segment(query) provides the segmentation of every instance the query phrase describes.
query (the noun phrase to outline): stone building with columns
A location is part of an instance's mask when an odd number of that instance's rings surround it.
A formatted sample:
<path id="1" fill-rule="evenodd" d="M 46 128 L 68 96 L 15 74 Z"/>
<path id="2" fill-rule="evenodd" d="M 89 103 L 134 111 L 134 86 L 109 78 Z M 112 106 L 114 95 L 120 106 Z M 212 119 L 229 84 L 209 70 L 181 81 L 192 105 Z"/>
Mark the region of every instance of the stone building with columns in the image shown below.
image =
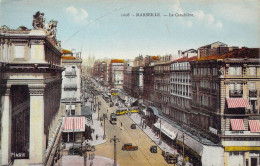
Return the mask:
<path id="1" fill-rule="evenodd" d="M 11 29 L 6 26 L 0 27 L 0 49 L 1 77 L 2 75 L 1 84 L 1 149 L 2 152 L 1 165 L 9 165 L 13 160 L 13 165 L 43 165 L 46 160 L 46 150 L 49 145 L 49 140 L 52 136 L 55 125 L 60 116 L 59 112 L 61 93 L 61 73 L 63 69 L 60 65 L 61 57 L 60 43 L 56 39 L 56 31 L 57 21 L 50 21 L 47 28 L 45 25 L 44 13 L 37 12 L 34 16 L 33 23 L 33 29 L 29 29 L 21 25 L 18 29 Z"/>

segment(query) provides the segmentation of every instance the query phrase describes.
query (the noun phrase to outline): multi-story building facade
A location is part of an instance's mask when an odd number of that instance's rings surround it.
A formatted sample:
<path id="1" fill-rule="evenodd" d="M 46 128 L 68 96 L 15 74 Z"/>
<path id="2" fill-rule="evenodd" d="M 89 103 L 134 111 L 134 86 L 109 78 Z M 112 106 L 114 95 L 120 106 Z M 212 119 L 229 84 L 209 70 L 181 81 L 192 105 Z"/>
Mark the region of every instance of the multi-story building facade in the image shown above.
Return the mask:
<path id="1" fill-rule="evenodd" d="M 63 110 L 63 115 L 81 115 L 81 104 L 82 100 L 81 93 L 81 68 L 82 60 L 80 56 L 77 56 L 77 54 L 68 50 L 62 50 L 63 54 L 62 59 L 62 65 L 65 69 L 66 70 L 62 72 L 62 79 L 63 77 L 62 86 L 62 92 L 61 107 L 62 112 Z"/>
<path id="2" fill-rule="evenodd" d="M 124 72 L 124 91 L 128 93 L 130 95 L 135 98 L 139 98 L 142 97 L 143 89 L 143 84 L 144 86 L 143 80 L 144 82 L 143 75 L 144 70 L 142 66 L 130 67 L 131 66 L 127 67 L 125 71 Z"/>
<path id="3" fill-rule="evenodd" d="M 203 135 L 214 141 L 220 140 L 221 143 L 224 148 L 224 165 L 259 165 L 260 145 L 259 147 L 260 135 L 260 125 L 259 102 L 260 76 L 259 49 L 253 49 L 243 48 L 238 50 L 234 50 L 226 54 L 218 56 L 214 55 L 209 57 L 205 60 L 200 60 L 191 62 L 192 78 L 192 101 L 191 105 L 194 116 L 191 120 L 192 125 L 204 133 Z"/>
<path id="4" fill-rule="evenodd" d="M 198 50 L 198 56 L 199 58 L 206 57 L 213 55 L 220 55 L 224 54 L 228 52 L 230 48 L 229 49 L 228 45 L 221 42 L 214 42 L 214 43 L 199 47 Z"/>
<path id="5" fill-rule="evenodd" d="M 167 62 L 163 63 L 159 63 L 154 65 L 154 102 L 153 102 L 156 107 L 161 109 L 164 114 L 169 115 L 170 113 L 169 109 L 170 105 L 170 66 L 170 62 Z"/>
<path id="6" fill-rule="evenodd" d="M 125 68 L 124 73 L 124 80 L 123 87 L 123 91 L 127 93 L 131 96 L 131 90 L 133 87 L 132 88 L 133 83 L 132 82 L 133 78 L 132 71 L 132 66 L 129 66 Z"/>
<path id="7" fill-rule="evenodd" d="M 119 89 L 123 89 L 123 81 L 124 75 L 123 77 L 125 65 L 124 62 L 124 60 L 120 59 L 113 59 L 112 61 L 111 59 L 110 68 L 110 83 L 111 87 Z"/>
<path id="8" fill-rule="evenodd" d="M 13 165 L 43 165 L 46 161 L 48 154 L 47 147 L 51 147 L 49 140 L 54 135 L 53 132 L 60 117 L 59 109 L 61 94 L 61 73 L 63 69 L 60 65 L 61 57 L 60 43 L 56 39 L 56 31 L 57 21 L 50 21 L 45 28 L 45 20 L 42 13 L 38 12 L 33 16 L 33 29 L 29 29 L 21 25 L 18 29 L 11 29 L 4 25 L 0 29 L 0 62 L 2 65 L 1 98 L 1 110 L 2 114 L 1 127 L 1 165 L 10 165 L 11 159 L 15 159 Z"/>
<path id="9" fill-rule="evenodd" d="M 171 73 L 170 80 L 170 84 L 171 97 L 170 101 L 171 105 L 170 109 L 170 113 L 169 117 L 180 124 L 188 124 L 190 123 L 189 119 L 191 111 L 190 102 L 191 104 L 191 88 L 190 69 L 190 65 L 189 61 L 191 61 L 198 57 L 194 56 L 189 58 L 186 56 L 182 57 L 182 58 L 175 60 L 171 63 L 171 67 L 170 69 Z"/>
<path id="10" fill-rule="evenodd" d="M 153 69 L 154 71 L 154 66 L 152 65 L 150 66 L 145 66 L 144 69 L 144 79 L 143 96 L 144 104 L 148 105 L 152 105 L 152 104 L 154 100 L 154 73 Z"/>
<path id="11" fill-rule="evenodd" d="M 107 76 L 107 65 L 105 61 L 101 61 L 103 62 L 100 62 L 99 68 L 101 80 L 101 83 L 104 84 L 104 82 L 108 79 L 106 78 Z"/>

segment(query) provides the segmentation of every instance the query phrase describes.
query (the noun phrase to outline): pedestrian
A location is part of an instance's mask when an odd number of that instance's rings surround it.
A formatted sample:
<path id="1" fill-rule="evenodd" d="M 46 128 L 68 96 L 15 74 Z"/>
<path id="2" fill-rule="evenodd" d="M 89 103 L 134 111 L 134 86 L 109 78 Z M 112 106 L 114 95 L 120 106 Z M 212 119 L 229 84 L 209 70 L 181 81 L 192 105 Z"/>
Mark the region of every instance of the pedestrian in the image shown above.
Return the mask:
<path id="1" fill-rule="evenodd" d="M 122 121 L 121 123 L 121 128 L 122 126 Z"/>
<path id="2" fill-rule="evenodd" d="M 108 109 L 107 112 L 108 114 Z"/>

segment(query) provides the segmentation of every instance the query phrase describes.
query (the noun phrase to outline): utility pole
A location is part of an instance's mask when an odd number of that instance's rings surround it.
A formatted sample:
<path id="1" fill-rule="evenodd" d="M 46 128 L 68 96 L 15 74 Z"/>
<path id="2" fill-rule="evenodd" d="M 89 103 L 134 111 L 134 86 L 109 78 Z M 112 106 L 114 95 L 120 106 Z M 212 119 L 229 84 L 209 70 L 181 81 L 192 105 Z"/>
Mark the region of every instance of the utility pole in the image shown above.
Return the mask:
<path id="1" fill-rule="evenodd" d="M 112 166 L 117 166 L 116 152 L 116 143 L 121 141 L 119 139 L 118 137 L 117 139 L 115 135 L 114 138 L 113 138 L 109 141 L 112 142 L 113 140 L 114 144 L 114 165 Z"/>
<path id="2" fill-rule="evenodd" d="M 74 125 L 75 127 L 74 122 L 74 117 L 73 119 L 73 156 L 74 154 L 74 144 L 75 140 L 74 133 Z"/>
<path id="3" fill-rule="evenodd" d="M 107 118 L 103 112 L 104 125 L 104 132 L 103 139 L 107 138 L 106 137 L 105 130 L 105 119 Z"/>
<path id="4" fill-rule="evenodd" d="M 183 160 L 182 165 L 184 166 L 185 164 L 185 154 L 184 149 L 185 151 L 185 146 L 184 142 L 186 139 L 185 138 L 184 131 L 183 134 L 181 137 L 183 141 Z"/>
<path id="5" fill-rule="evenodd" d="M 162 143 L 161 136 L 161 118 L 160 120 L 160 130 L 159 141 L 159 145 L 163 144 Z"/>

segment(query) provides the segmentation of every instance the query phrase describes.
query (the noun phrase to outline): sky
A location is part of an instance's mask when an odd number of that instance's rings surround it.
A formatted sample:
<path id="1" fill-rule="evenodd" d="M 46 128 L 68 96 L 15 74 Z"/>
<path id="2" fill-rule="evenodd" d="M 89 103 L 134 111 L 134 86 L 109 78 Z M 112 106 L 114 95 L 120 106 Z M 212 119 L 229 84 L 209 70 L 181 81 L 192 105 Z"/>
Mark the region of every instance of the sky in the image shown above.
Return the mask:
<path id="1" fill-rule="evenodd" d="M 231 46 L 260 47 L 260 11 L 260 0 L 105 0 L 11 0 L 0 0 L 0 26 L 5 25 L 13 29 L 17 29 L 21 24 L 32 30 L 32 25 L 33 15 L 38 11 L 43 11 L 46 23 L 53 19 L 58 21 L 57 30 L 57 39 L 61 41 L 62 48 L 70 50 L 75 49 L 82 52 L 82 57 L 94 56 L 95 59 L 112 58 L 133 59 L 140 54 L 144 55 L 162 55 L 171 54 L 177 57 L 178 50 L 196 49 L 201 46 L 219 41 Z M 140 13 L 153 13 L 161 16 L 140 16 Z M 186 16 L 178 16 L 182 14 L 186 14 Z"/>

